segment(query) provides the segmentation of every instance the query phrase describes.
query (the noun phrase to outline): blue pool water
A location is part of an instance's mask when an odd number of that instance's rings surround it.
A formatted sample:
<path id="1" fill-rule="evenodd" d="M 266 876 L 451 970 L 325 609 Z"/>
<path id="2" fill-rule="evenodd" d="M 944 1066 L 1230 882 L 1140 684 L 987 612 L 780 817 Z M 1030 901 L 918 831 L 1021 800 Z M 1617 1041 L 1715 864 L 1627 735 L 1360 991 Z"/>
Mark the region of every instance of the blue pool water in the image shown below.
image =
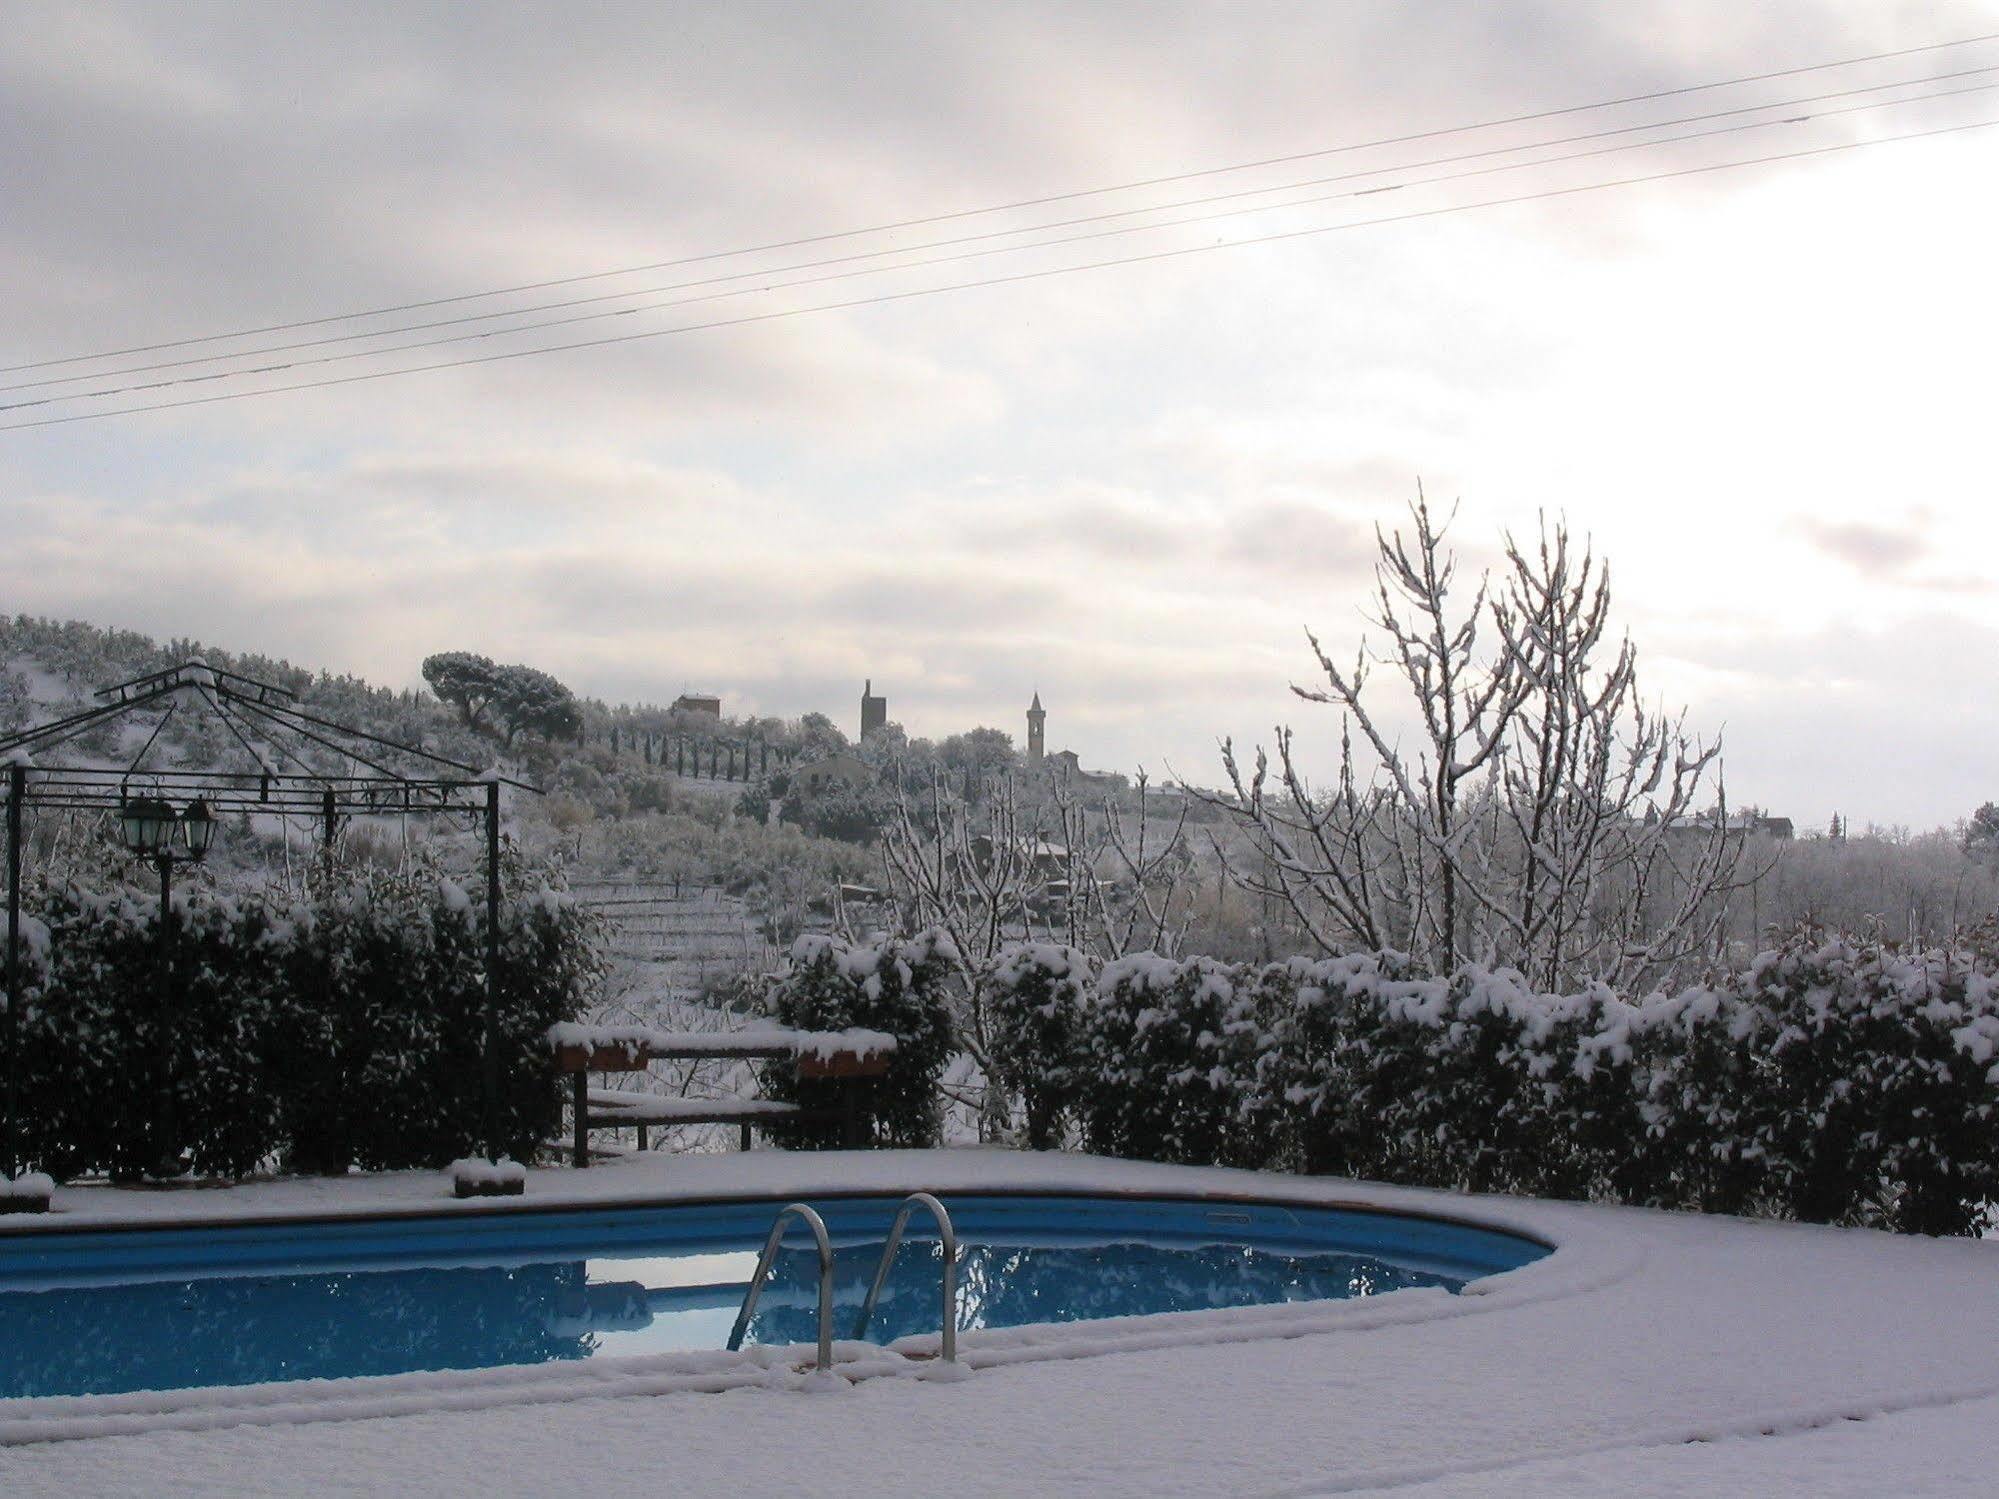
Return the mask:
<path id="1" fill-rule="evenodd" d="M 418 1218 L 0 1236 L 0 1398 L 121 1392 L 590 1359 L 723 1345 L 778 1203 L 758 1201 L 632 1208 L 460 1214 Z M 1537 1259 L 1546 1249 L 1513 1235 L 1429 1219 L 1350 1211 L 1185 1200 L 947 1195 L 960 1240 L 959 1326 L 963 1329 L 1370 1295 L 1418 1285 L 1459 1289 L 1465 1281 Z M 894 1198 L 815 1198 L 837 1245 L 835 1335 L 847 1337 L 896 1205 Z M 937 1329 L 938 1245 L 928 1224 L 914 1219 L 868 1336 L 877 1342 Z M 802 1343 L 815 1336 L 816 1257 L 797 1225 L 750 1328 L 749 1342 Z"/>

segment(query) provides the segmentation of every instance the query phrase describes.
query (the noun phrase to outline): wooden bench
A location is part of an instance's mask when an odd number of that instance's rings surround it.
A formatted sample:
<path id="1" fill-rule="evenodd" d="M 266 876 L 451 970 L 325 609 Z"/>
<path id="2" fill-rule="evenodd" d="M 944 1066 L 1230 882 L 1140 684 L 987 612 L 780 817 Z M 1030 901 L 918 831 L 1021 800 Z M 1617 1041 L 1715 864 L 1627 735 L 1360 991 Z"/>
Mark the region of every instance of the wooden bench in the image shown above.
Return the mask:
<path id="1" fill-rule="evenodd" d="M 694 1097 L 658 1094 L 588 1087 L 586 1129 L 635 1127 L 638 1150 L 648 1150 L 648 1131 L 651 1126 L 736 1123 L 740 1126 L 742 1150 L 750 1150 L 752 1125 L 775 1118 L 810 1116 L 797 1105 L 768 1099 Z"/>
<path id="2" fill-rule="evenodd" d="M 685 1124 L 738 1123 L 742 1150 L 750 1149 L 752 1127 L 778 1118 L 841 1122 L 843 1146 L 860 1144 L 857 1094 L 845 1087 L 839 1110 L 807 1110 L 782 1101 L 757 1098 L 700 1098 L 590 1087 L 590 1073 L 646 1072 L 652 1062 L 724 1059 L 794 1060 L 800 1078 L 854 1080 L 885 1075 L 894 1043 L 891 1037 L 851 1038 L 848 1033 L 766 1030 L 712 1033 L 675 1033 L 561 1026 L 551 1032 L 557 1071 L 569 1079 L 573 1120 L 572 1152 L 579 1168 L 589 1164 L 589 1130 L 604 1128 L 636 1128 L 640 1150 L 647 1149 L 649 1128 Z"/>

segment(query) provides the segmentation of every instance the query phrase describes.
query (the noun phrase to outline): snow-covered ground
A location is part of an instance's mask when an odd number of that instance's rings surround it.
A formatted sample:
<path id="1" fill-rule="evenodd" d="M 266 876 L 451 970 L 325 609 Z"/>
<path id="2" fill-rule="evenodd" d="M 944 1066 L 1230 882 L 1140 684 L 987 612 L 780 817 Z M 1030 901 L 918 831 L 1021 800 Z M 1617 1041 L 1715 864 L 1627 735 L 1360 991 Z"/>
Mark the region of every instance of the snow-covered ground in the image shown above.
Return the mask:
<path id="1" fill-rule="evenodd" d="M 1305 1495 L 1383 1491 L 1432 1499 L 1493 1495 L 1983 1495 L 1999 1492 L 1999 1246 L 1514 1199 L 1473 1199 L 1339 1182 L 978 1150 L 929 1153 L 636 1157 L 591 1172 L 531 1172 L 533 1204 L 881 1188 L 1194 1191 L 1438 1210 L 1529 1231 L 1559 1246 L 1551 1256 L 1452 1298 L 1434 1292 L 965 1337 L 973 1377 L 959 1384 L 898 1376 L 919 1366 L 876 1358 L 880 1373 L 833 1394 L 801 1393 L 775 1356 L 677 1355 L 520 1375 L 503 1371 L 324 1385 L 306 1405 L 274 1386 L 173 1401 L 0 1402 L 0 1443 L 28 1435 L 28 1418 L 75 1440 L 0 1447 L 0 1494 L 546 1494 L 580 1489 L 685 1494 L 940 1492 L 1001 1495 Z M 39 1232 L 118 1222 L 408 1210 L 504 1212 L 500 1200 L 455 1201 L 438 1173 L 161 1193 L 61 1190 L 55 1218 L 8 1223 L 0 1232 Z M 86 1437 L 93 1424 L 213 1427 Z"/>

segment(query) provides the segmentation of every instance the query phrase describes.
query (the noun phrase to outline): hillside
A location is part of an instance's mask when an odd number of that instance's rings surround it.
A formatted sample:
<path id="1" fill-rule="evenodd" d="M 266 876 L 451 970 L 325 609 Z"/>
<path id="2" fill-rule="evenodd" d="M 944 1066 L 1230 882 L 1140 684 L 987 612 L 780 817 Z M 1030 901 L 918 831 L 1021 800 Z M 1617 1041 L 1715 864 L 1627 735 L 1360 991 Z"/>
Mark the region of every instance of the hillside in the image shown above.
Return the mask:
<path id="1" fill-rule="evenodd" d="M 547 742 L 523 735 L 510 750 L 426 691 L 396 690 L 283 660 L 186 639 L 162 642 L 131 632 L 22 616 L 0 619 L 0 732 L 72 714 L 94 705 L 97 689 L 192 659 L 287 689 L 306 712 L 473 766 L 496 765 L 547 793 L 512 797 L 508 829 L 531 857 L 560 866 L 570 884 L 614 921 L 613 944 L 653 988 L 695 994 L 749 967 L 768 967 L 789 936 L 808 922 L 811 901 L 832 884 L 864 878 L 872 866 L 864 850 L 740 816 L 734 809 L 745 783 L 707 774 L 719 745 L 746 743 L 754 731 L 783 759 L 793 748 L 781 723 L 750 725 L 650 708 L 586 702 L 581 742 Z M 255 771 L 258 760 L 212 715 L 195 709 L 166 715 L 141 713 L 113 728 L 93 730 L 41 757 L 45 763 L 131 763 L 143 752 L 142 768 Z M 318 831 L 294 821 L 262 817 L 231 827 L 200 877 L 224 885 L 302 878 Z M 450 865 L 470 864 L 478 854 L 469 828 L 382 817 L 342 830 L 348 856 L 393 864 L 419 844 Z M 103 880 L 131 877 L 131 868 L 81 828 L 43 825 L 29 851 L 46 872 Z M 281 745 L 288 763 L 327 773 L 350 769 L 323 746 L 292 738 Z M 737 774 L 746 774 L 748 754 L 737 751 Z"/>

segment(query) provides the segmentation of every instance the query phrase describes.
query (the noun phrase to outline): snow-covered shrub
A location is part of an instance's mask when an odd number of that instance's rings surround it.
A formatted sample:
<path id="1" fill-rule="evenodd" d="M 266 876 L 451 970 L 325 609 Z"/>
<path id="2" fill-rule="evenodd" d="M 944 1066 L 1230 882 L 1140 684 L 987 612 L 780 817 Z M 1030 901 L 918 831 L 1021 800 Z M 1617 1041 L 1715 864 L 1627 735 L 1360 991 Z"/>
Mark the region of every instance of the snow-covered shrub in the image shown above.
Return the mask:
<path id="1" fill-rule="evenodd" d="M 802 1078 L 788 1061 L 762 1068 L 764 1093 L 774 1099 L 796 1103 L 816 1117 L 794 1121 L 774 1121 L 770 1132 L 780 1145 L 824 1149 L 841 1143 L 840 1114 L 851 1092 L 858 1116 L 862 1144 L 924 1148 L 936 1144 L 942 1117 L 937 1082 L 954 1049 L 948 989 L 958 957 L 948 936 L 936 928 L 906 940 L 883 938 L 852 944 L 833 936 L 813 933 L 796 940 L 786 970 L 772 980 L 766 1003 L 774 1019 L 786 1027 L 824 1032 L 858 1028 L 886 1033 L 898 1039 L 885 1076 L 850 1080 Z"/>
<path id="2" fill-rule="evenodd" d="M 195 894 L 175 900 L 171 984 L 162 967 L 158 909 L 153 903 L 55 890 L 37 903 L 45 940 L 24 1014 L 22 1099 L 28 1154 L 61 1178 L 94 1168 L 133 1178 L 184 1147 L 201 1174 L 243 1176 L 271 1157 L 278 1140 L 278 1103 L 264 1076 L 269 1045 L 283 1004 L 280 919 L 262 901 Z M 171 1079 L 173 1139 L 163 1098 Z"/>
<path id="3" fill-rule="evenodd" d="M 989 1048 L 995 1080 L 1022 1102 L 1027 1147 L 1039 1150 L 1060 1147 L 1078 1092 L 1086 1022 L 1094 981 L 1089 957 L 1072 948 L 1046 943 L 1008 943 L 981 977 L 991 1038 Z"/>
<path id="4" fill-rule="evenodd" d="M 293 1163 L 302 1169 L 343 1171 L 350 1162 L 376 1170 L 435 1165 L 483 1149 L 487 946 L 484 890 L 469 891 L 430 869 L 407 874 L 360 870 L 319 892 L 292 948 L 294 990 L 303 1000 L 291 1010 L 284 1043 L 275 1057 Z M 560 1103 L 546 1076 L 547 1026 L 579 1015 L 600 972 L 592 919 L 558 891 L 540 889 L 502 900 L 498 1021 L 500 1143 L 506 1153 L 526 1160 L 557 1127 Z"/>
<path id="5" fill-rule="evenodd" d="M 1572 994 L 1543 994 L 1530 987 L 1516 969 L 1489 970 L 1468 964 L 1453 976 L 1428 1100 L 1449 1122 L 1440 1120 L 1434 1136 L 1462 1172 L 1461 1184 L 1475 1190 L 1502 1190 L 1587 1199 L 1610 1193 L 1612 1175 L 1624 1172 L 1641 1129 L 1632 1085 L 1631 1009 L 1600 984 Z"/>
<path id="6" fill-rule="evenodd" d="M 1305 1169 L 1306 1138 L 1311 1122 L 1308 1109 L 1290 1096 L 1300 1079 L 1304 1037 L 1300 1026 L 1318 964 L 1300 957 L 1258 965 L 1243 965 L 1236 970 L 1235 1055 L 1238 1059 L 1241 1119 L 1250 1136 L 1263 1141 L 1260 1163 L 1269 1169 Z"/>
<path id="7" fill-rule="evenodd" d="M 1536 994 L 1515 972 L 1466 967 L 1445 981 L 1416 976 L 1395 954 L 1359 954 L 1295 965 L 1296 1001 L 1275 1018 L 1259 1086 L 1291 1108 L 1305 1168 L 1414 1183 L 1861 1223 L 1929 1233 L 1974 1232 L 1999 1185 L 1999 989 L 1990 962 L 1962 953 L 1903 954 L 1877 944 L 1799 938 L 1759 958 L 1746 974 L 1631 1005 L 1600 985 L 1569 996 Z"/>
<path id="8" fill-rule="evenodd" d="M 94 1168 L 133 1179 L 154 1163 L 163 1142 L 156 1141 L 158 1053 L 152 1043 L 158 1021 L 158 947 L 148 910 L 123 897 L 86 897 L 64 890 L 36 902 L 36 922 L 44 940 L 29 944 L 17 1077 L 18 1123 L 25 1158 L 60 1181 Z"/>
<path id="9" fill-rule="evenodd" d="M 35 892 L 19 1086 L 26 1158 L 62 1179 L 98 1169 L 129 1179 L 182 1152 L 198 1174 L 242 1176 L 278 1158 L 305 1170 L 437 1164 L 484 1147 L 481 1053 L 485 1007 L 484 905 L 432 874 L 403 876 L 360 870 L 288 907 L 196 890 L 175 899 L 172 982 L 164 982 L 157 907 L 121 895 L 89 896 L 58 888 Z M 599 970 L 592 919 L 558 895 L 540 892 L 503 902 L 500 1026 L 502 1148 L 525 1156 L 553 1131 L 559 1110 L 543 1039 L 548 1025 L 578 1015 Z M 162 1136 L 171 1078 L 173 1140 Z"/>
<path id="10" fill-rule="evenodd" d="M 1234 970 L 1207 957 L 1177 961 L 1142 952 L 1113 961 L 1099 975 L 1095 1003 L 1090 1012 L 1085 1082 L 1078 1108 L 1088 1148 L 1103 1154 L 1190 1164 L 1257 1165 L 1272 1155 L 1272 1141 L 1249 1122 L 1245 1106 L 1254 1099 L 1254 1057 L 1264 1040 L 1238 991 Z"/>
<path id="11" fill-rule="evenodd" d="M 1304 1171 L 1417 1182 L 1435 1177 L 1430 1139 L 1404 1115 L 1431 1087 L 1429 1022 L 1442 1015 L 1447 996 L 1444 985 L 1417 974 L 1407 957 L 1393 951 L 1349 955 L 1317 961 L 1294 960 L 1295 988 L 1292 1004 L 1271 1019 L 1272 1044 L 1263 1074 L 1267 1093 L 1287 1110 Z"/>
<path id="12" fill-rule="evenodd" d="M 1399 952 L 1350 954 L 1307 965 L 1298 974 L 1296 1003 L 1276 1026 L 1279 1075 L 1307 1169 L 1481 1190 L 1519 1187 L 1524 1176 L 1577 1175 L 1567 1143 L 1551 1154 L 1545 1145 L 1567 1122 L 1580 1005 L 1533 993 L 1515 971 L 1466 967 L 1447 980 L 1424 976 Z"/>
<path id="13" fill-rule="evenodd" d="M 1767 1044 L 1754 1059 L 1752 1095 L 1762 1105 L 1752 1118 L 1752 1146 L 1769 1171 L 1769 1189 L 1792 1215 L 1805 1221 L 1873 1223 L 1915 1233 L 1975 1232 L 1985 1203 L 1999 1197 L 1999 1142 L 1994 1139 L 1993 1053 L 1999 1037 L 1993 974 L 1965 954 L 1899 952 L 1877 943 L 1801 935 L 1758 960 L 1742 980 L 1742 1001 L 1761 1012 Z"/>
<path id="14" fill-rule="evenodd" d="M 281 1103 L 269 1085 L 267 1059 L 280 1017 L 291 1002 L 282 985 L 284 947 L 290 924 L 260 899 L 210 898 L 188 901 L 177 922 L 173 986 L 166 1013 L 174 1017 L 161 1028 L 161 1060 L 168 1062 L 175 1092 L 178 1133 L 189 1151 L 192 1169 L 200 1175 L 241 1177 L 272 1157 L 281 1119 Z"/>
<path id="15" fill-rule="evenodd" d="M 1753 1062 L 1766 1043 L 1767 1014 L 1742 1003 L 1729 980 L 1724 979 L 1671 994 L 1654 994 L 1641 1000 L 1631 1032 L 1637 1056 L 1632 1075 L 1640 1129 L 1631 1160 L 1636 1180 L 1628 1181 L 1621 1199 L 1643 1205 L 1735 1213 L 1777 1209 L 1768 1194 L 1768 1172 L 1753 1120 L 1768 1107 L 1755 1082 Z"/>

